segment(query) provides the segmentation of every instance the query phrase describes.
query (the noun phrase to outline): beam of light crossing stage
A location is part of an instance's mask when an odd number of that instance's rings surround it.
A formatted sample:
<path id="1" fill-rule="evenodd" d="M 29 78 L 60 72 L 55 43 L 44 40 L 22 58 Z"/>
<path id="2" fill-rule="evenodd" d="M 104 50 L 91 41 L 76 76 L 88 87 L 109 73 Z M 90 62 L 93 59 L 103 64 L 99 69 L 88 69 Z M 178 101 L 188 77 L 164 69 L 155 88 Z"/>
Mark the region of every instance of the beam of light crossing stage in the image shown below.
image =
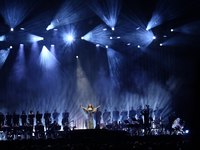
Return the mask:
<path id="1" fill-rule="evenodd" d="M 0 9 L 0 11 L 2 15 L 6 22 L 9 26 L 14 32 L 14 28 L 18 25 L 25 19 L 35 6 L 36 3 L 33 3 L 33 1 L 21 0 L 3 0 L 3 2 L 1 2 Z"/>
<path id="2" fill-rule="evenodd" d="M 106 45 L 110 46 L 108 45 L 112 45 L 112 40 L 110 40 L 111 32 L 109 31 L 103 31 L 103 30 L 105 27 L 105 25 L 99 25 L 82 37 L 82 39 L 92 43 L 95 44 Z"/>
<path id="3" fill-rule="evenodd" d="M 59 26 L 71 24 L 85 19 L 91 17 L 93 15 L 87 6 L 88 1 L 86 0 L 74 0 L 72 1 L 66 1 L 62 6 L 51 22 L 49 26 L 46 29 L 46 30 L 50 30 L 54 28 Z"/>
<path id="4" fill-rule="evenodd" d="M 121 72 L 119 71 L 121 67 L 122 69 L 123 63 L 123 56 L 118 52 L 117 52 L 114 50 L 110 48 L 107 48 L 107 52 L 108 62 L 109 66 L 110 76 L 113 81 L 113 84 L 115 84 L 115 86 L 120 87 L 120 74 Z"/>
<path id="5" fill-rule="evenodd" d="M 0 70 L 1 68 L 4 64 L 10 52 L 10 51 L 9 47 L 7 50 L 2 49 L 1 51 L 0 49 Z"/>
<path id="6" fill-rule="evenodd" d="M 173 30 L 176 32 L 178 32 L 190 35 L 200 35 L 200 29 L 199 31 L 200 21 L 194 21 L 196 22 L 189 23 L 178 27 Z"/>
<path id="7" fill-rule="evenodd" d="M 44 38 L 33 34 L 29 34 L 29 36 L 28 41 L 31 42 L 35 42 L 39 41 L 44 40 Z"/>
<path id="8" fill-rule="evenodd" d="M 101 105 L 96 101 L 96 97 L 89 81 L 88 78 L 85 73 L 81 65 L 81 63 L 79 59 L 75 59 L 77 60 L 77 82 L 76 80 L 77 87 L 76 91 L 77 95 L 76 106 L 79 110 L 79 115 L 75 117 L 77 117 L 78 122 L 77 122 L 79 127 L 82 128 L 86 128 L 85 125 L 85 121 L 87 118 L 87 113 L 86 115 L 80 107 L 81 104 L 83 107 L 87 107 L 89 103 L 90 104 L 92 104 L 94 108 L 95 107 L 99 105 Z"/>
<path id="9" fill-rule="evenodd" d="M 16 80 L 13 82 L 17 82 L 19 83 L 23 78 L 24 76 L 25 78 L 26 70 L 26 66 L 25 57 L 24 50 L 24 46 L 25 45 L 21 44 L 19 46 L 18 54 L 16 59 L 12 70 L 12 74 L 10 78 L 12 78 L 12 80 Z"/>
<path id="10" fill-rule="evenodd" d="M 151 30 L 140 29 L 140 30 L 130 32 L 126 34 L 123 38 L 124 41 L 129 41 L 127 42 L 131 43 L 132 46 L 140 48 L 143 50 L 145 50 L 145 48 L 149 46 L 153 41 L 154 40 L 156 40 L 156 37 Z M 130 47 L 130 44 L 129 45 Z"/>
<path id="11" fill-rule="evenodd" d="M 149 30 L 164 23 L 177 17 L 186 12 L 189 9 L 186 9 L 186 7 L 189 8 L 190 3 L 189 3 L 185 1 L 184 3 L 184 1 L 180 3 L 179 1 L 174 1 L 162 0 L 163 1 L 159 1 L 154 12 L 153 13 L 152 17 L 148 23 L 146 29 Z"/>
<path id="12" fill-rule="evenodd" d="M 94 2 L 94 4 L 89 7 L 105 22 L 114 32 L 115 28 L 117 22 L 118 16 L 120 12 L 121 8 L 121 0 L 107 0 L 103 1 Z"/>
<path id="13" fill-rule="evenodd" d="M 0 37 L 0 41 L 5 41 L 6 40 L 6 36 L 5 35 L 1 35 Z"/>
<path id="14" fill-rule="evenodd" d="M 42 50 L 39 57 L 40 59 L 40 64 L 42 67 L 43 68 L 47 70 L 55 68 L 56 66 L 60 64 L 58 61 L 46 47 L 47 46 L 43 46 Z"/>
<path id="15" fill-rule="evenodd" d="M 139 12 L 134 13 L 129 11 L 126 13 L 129 15 L 122 15 L 122 16 L 124 20 L 123 24 L 120 24 L 117 31 L 119 35 L 125 35 L 120 39 L 122 40 L 126 43 L 129 43 L 127 44 L 129 47 L 133 47 L 137 48 L 139 44 L 140 47 L 138 48 L 145 49 L 150 44 L 151 44 L 152 41 L 156 39 L 156 38 L 151 30 L 146 30 L 146 24 L 148 23 L 143 16 L 141 16 Z"/>

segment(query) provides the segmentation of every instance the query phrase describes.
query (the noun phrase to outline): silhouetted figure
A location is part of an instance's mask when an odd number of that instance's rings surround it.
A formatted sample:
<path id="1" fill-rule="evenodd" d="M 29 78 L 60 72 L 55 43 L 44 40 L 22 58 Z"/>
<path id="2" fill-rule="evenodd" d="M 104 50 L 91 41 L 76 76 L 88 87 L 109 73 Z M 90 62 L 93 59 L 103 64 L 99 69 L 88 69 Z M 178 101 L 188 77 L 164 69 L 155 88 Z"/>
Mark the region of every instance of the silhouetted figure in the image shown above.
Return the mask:
<path id="1" fill-rule="evenodd" d="M 68 117 L 69 117 L 67 113 L 66 113 L 62 120 L 62 123 L 64 131 L 70 131 L 70 128 L 68 127 L 69 123 Z"/>
<path id="2" fill-rule="evenodd" d="M 115 107 L 113 113 L 113 121 L 114 121 L 118 122 L 119 118 L 119 110 L 118 112 L 117 107 Z"/>
<path id="3" fill-rule="evenodd" d="M 6 125 L 7 125 L 11 127 L 12 125 L 12 120 L 13 116 L 8 112 L 7 111 L 6 120 Z"/>
<path id="4" fill-rule="evenodd" d="M 4 112 L 0 112 L 0 125 L 3 126 L 4 124 L 5 117 L 3 113 Z"/>
<path id="5" fill-rule="evenodd" d="M 67 117 L 69 117 L 69 111 L 68 113 L 66 109 L 62 114 L 62 118 Z"/>
<path id="6" fill-rule="evenodd" d="M 13 122 L 14 126 L 18 126 L 19 122 L 19 115 L 15 112 L 17 111 L 14 111 L 13 116 Z"/>
<path id="7" fill-rule="evenodd" d="M 141 115 L 143 114 L 141 114 L 142 108 L 142 106 L 140 105 L 137 110 L 136 112 L 137 116 L 137 118 Z"/>
<path id="8" fill-rule="evenodd" d="M 37 122 L 41 123 L 42 115 L 39 111 L 37 111 L 36 116 L 36 122 Z"/>
<path id="9" fill-rule="evenodd" d="M 100 129 L 101 115 L 102 115 L 101 110 L 100 112 L 98 108 L 97 110 L 94 116 L 95 116 L 96 124 L 96 129 Z"/>
<path id="10" fill-rule="evenodd" d="M 57 124 L 58 122 L 58 120 L 59 114 L 56 109 L 55 109 L 53 113 L 53 119 L 56 120 Z"/>
<path id="11" fill-rule="evenodd" d="M 131 118 L 135 118 L 136 114 L 136 110 L 132 109 L 134 108 L 132 106 L 131 109 L 129 112 L 129 117 Z"/>
<path id="12" fill-rule="evenodd" d="M 28 118 L 30 125 L 34 126 L 32 125 L 34 125 L 34 120 L 35 116 L 32 110 L 30 110 L 28 117 Z"/>
<path id="13" fill-rule="evenodd" d="M 23 127 L 26 123 L 27 121 L 27 116 L 25 112 L 26 111 L 22 111 L 21 118 L 21 122 Z"/>
<path id="14" fill-rule="evenodd" d="M 44 115 L 45 122 L 45 126 L 47 130 L 48 128 L 51 123 L 51 113 L 47 113 L 49 112 L 47 110 Z"/>
<path id="15" fill-rule="evenodd" d="M 147 109 L 143 109 L 141 112 L 144 117 L 144 124 L 145 134 L 147 134 L 147 128 L 150 134 L 150 130 L 149 119 L 149 109 L 148 105 L 146 105 Z"/>
<path id="16" fill-rule="evenodd" d="M 121 119 L 122 122 L 125 122 L 123 121 L 128 119 L 127 118 L 128 113 L 129 112 L 125 111 L 125 109 L 122 109 L 122 111 L 120 115 L 122 116 Z"/>

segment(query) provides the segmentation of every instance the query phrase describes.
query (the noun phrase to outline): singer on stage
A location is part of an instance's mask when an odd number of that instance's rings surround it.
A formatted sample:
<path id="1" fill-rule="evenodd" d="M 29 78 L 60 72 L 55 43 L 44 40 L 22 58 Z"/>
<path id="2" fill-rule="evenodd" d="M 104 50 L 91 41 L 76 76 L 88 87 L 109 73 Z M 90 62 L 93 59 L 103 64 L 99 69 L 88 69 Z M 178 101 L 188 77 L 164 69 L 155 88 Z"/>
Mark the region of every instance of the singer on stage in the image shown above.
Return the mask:
<path id="1" fill-rule="evenodd" d="M 88 127 L 86 128 L 90 129 L 94 129 L 93 120 L 93 115 L 97 110 L 100 106 L 100 104 L 98 107 L 94 108 L 93 109 L 92 104 L 89 104 L 87 108 L 85 108 L 81 106 L 80 106 L 84 111 L 87 115 L 88 113 L 88 124 L 87 122 Z"/>

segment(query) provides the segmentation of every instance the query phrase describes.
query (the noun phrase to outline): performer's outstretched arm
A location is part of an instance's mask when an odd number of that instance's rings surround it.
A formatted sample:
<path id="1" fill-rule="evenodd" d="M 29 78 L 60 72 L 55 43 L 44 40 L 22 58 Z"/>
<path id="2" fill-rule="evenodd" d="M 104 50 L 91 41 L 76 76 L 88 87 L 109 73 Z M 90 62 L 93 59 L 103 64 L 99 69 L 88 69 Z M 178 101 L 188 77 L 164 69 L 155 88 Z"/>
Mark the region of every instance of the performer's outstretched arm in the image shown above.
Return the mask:
<path id="1" fill-rule="evenodd" d="M 87 109 L 83 107 L 80 105 L 80 106 L 84 111 L 87 115 L 88 113 Z"/>

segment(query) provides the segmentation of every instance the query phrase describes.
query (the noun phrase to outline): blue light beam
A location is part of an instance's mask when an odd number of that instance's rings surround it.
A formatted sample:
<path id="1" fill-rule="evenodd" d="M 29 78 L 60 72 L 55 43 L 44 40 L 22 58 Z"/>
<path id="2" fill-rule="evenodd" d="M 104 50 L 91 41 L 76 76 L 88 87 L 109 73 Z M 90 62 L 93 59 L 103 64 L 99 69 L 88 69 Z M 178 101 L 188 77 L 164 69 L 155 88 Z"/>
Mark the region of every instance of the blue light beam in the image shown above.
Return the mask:
<path id="1" fill-rule="evenodd" d="M 0 36 L 0 41 L 5 41 L 6 40 L 6 36 L 5 35 L 1 35 L 3 36 Z"/>
<path id="2" fill-rule="evenodd" d="M 29 39 L 28 37 L 29 42 L 35 42 L 39 41 L 44 40 L 44 38 L 33 34 L 29 34 Z"/>
<path id="3" fill-rule="evenodd" d="M 75 0 L 71 1 L 66 1 L 62 6 L 51 22 L 49 26 L 45 29 L 48 30 L 49 30 L 59 26 L 66 25 L 80 21 L 90 17 L 93 15 L 90 10 L 87 6 L 87 0 Z"/>
<path id="4" fill-rule="evenodd" d="M 95 44 L 106 45 L 110 46 L 112 44 L 112 40 L 110 40 L 111 33 L 110 31 L 106 31 L 102 30 L 105 28 L 105 25 L 100 25 L 96 27 L 85 35 L 84 35 L 82 39 Z"/>
<path id="5" fill-rule="evenodd" d="M 55 68 L 56 66 L 60 64 L 58 61 L 46 47 L 47 46 L 43 46 L 42 50 L 39 57 L 40 61 L 40 65 L 43 66 L 41 67 L 47 70 Z"/>
<path id="6" fill-rule="evenodd" d="M 22 22 L 28 15 L 32 10 L 34 7 L 36 3 L 32 3 L 31 1 L 23 0 L 3 0 L 3 2 L 1 2 L 0 8 L 0 12 L 5 20 L 9 26 L 9 27 L 14 29 L 14 28 Z"/>
<path id="7" fill-rule="evenodd" d="M 99 3 L 95 3 L 89 7 L 106 23 L 112 30 L 115 30 L 115 26 L 117 22 L 118 16 L 120 12 L 121 8 L 121 0 L 106 0 L 102 2 L 102 4 Z"/>
<path id="8" fill-rule="evenodd" d="M 5 62 L 10 52 L 10 49 L 6 50 L 2 50 L 4 49 L 0 50 L 0 70 L 1 68 Z"/>
<path id="9" fill-rule="evenodd" d="M 175 18 L 189 10 L 190 9 L 186 9 L 189 8 L 190 3 L 189 3 L 186 1 L 182 1 L 181 3 L 178 1 L 174 1 L 162 0 L 163 1 L 159 1 L 153 14 L 152 17 L 149 22 L 146 29 L 149 30 L 166 22 Z"/>

